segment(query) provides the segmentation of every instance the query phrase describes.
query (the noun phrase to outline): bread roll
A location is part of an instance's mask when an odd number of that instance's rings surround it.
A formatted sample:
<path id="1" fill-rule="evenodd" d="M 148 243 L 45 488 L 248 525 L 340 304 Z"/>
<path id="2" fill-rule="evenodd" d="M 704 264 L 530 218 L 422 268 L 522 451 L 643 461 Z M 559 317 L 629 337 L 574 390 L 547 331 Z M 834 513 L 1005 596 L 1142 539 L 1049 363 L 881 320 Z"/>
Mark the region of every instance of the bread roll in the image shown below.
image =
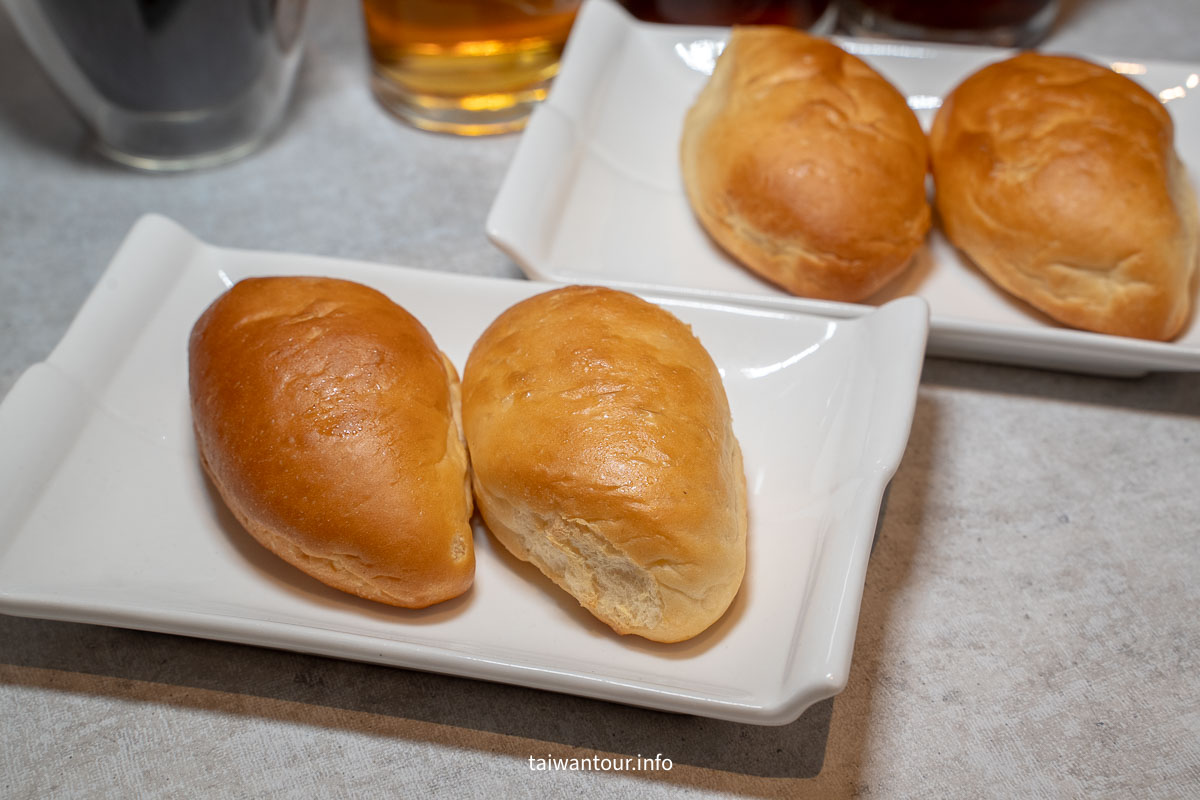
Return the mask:
<path id="1" fill-rule="evenodd" d="M 698 219 L 714 240 L 745 266 L 795 295 L 843 301 L 859 301 L 877 290 L 903 270 L 920 247 L 931 223 L 926 193 L 927 145 L 921 126 L 900 92 L 863 62 L 830 42 L 791 28 L 769 27 L 735 27 L 710 79 L 685 117 L 681 145 L 681 167 L 687 197 Z"/>
<path id="2" fill-rule="evenodd" d="M 944 101 L 931 130 L 931 148 L 938 209 L 948 237 L 999 286 L 1066 325 L 1104 333 L 1163 340 L 1176 336 L 1188 319 L 1197 246 L 1197 209 L 1185 169 L 1174 152 L 1172 119 L 1160 101 L 1132 81 L 1104 67 L 1075 58 L 1026 53 L 986 67 L 964 80 Z"/>
<path id="3" fill-rule="evenodd" d="M 202 465 L 233 514 L 260 543 L 296 567 L 330 586 L 370 600 L 417 609 L 457 596 L 471 587 L 474 569 L 468 465 L 459 416 L 460 389 L 456 371 L 418 321 L 380 293 L 359 284 L 333 279 L 289 277 L 243 280 L 217 299 L 196 322 L 189 341 L 190 389 L 194 426 Z"/>
<path id="4" fill-rule="evenodd" d="M 493 535 L 518 558 L 531 562 L 613 630 L 667 643 L 694 637 L 721 617 L 738 591 L 745 569 L 747 520 L 746 489 L 741 456 L 721 378 L 708 353 L 685 325 L 665 310 L 623 292 L 579 286 L 546 292 L 517 304 L 497 318 L 475 344 L 463 373 L 463 416 L 472 459 L 476 504 Z"/>

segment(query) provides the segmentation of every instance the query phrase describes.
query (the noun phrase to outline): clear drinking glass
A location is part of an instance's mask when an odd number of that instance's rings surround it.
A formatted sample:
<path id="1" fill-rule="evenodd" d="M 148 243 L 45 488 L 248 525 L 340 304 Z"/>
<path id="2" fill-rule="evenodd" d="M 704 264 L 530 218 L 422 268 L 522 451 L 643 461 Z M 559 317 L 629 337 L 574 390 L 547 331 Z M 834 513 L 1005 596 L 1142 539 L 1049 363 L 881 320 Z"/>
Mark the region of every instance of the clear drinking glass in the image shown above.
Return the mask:
<path id="1" fill-rule="evenodd" d="M 174 171 L 213 166 L 244 156 L 261 145 L 280 123 L 291 95 L 301 53 L 301 36 L 306 0 L 2 0 L 26 44 L 89 128 L 101 153 L 127 166 L 154 171 Z"/>
<path id="2" fill-rule="evenodd" d="M 418 128 L 461 135 L 486 135 L 522 129 L 534 106 L 546 97 L 581 0 L 363 0 L 363 10 L 372 64 L 372 88 L 381 105 Z"/>

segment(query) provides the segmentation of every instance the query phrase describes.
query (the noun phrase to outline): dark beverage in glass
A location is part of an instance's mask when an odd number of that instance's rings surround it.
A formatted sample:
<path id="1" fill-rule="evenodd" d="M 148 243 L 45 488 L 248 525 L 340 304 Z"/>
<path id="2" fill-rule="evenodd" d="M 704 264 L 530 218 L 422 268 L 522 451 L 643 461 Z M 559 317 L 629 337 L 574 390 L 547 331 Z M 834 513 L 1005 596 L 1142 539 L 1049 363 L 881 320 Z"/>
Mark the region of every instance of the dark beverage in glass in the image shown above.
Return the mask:
<path id="1" fill-rule="evenodd" d="M 621 4 L 635 16 L 645 21 L 665 23 L 726 26 L 736 24 L 774 24 L 809 29 L 825 26 L 832 27 L 833 8 L 831 0 L 620 0 Z"/>
<path id="2" fill-rule="evenodd" d="M 975 44 L 986 44 L 1005 47 L 1032 47 L 1049 32 L 1057 16 L 1059 0 L 841 0 L 840 23 L 849 32 L 856 35 L 879 35 L 899 38 Z"/>
<path id="3" fill-rule="evenodd" d="M 255 81 L 272 51 L 278 49 L 272 37 L 274 24 L 273 0 L 63 0 L 40 0 L 43 14 L 83 74 L 99 92 L 118 106 L 139 111 L 180 111 L 209 108 L 229 103 Z"/>
<path id="4" fill-rule="evenodd" d="M 32 52 L 91 130 L 101 151 L 119 162 L 144 169 L 164 171 L 210 166 L 237 158 L 258 146 L 282 117 L 299 61 L 301 28 L 307 0 L 1 0 Z"/>

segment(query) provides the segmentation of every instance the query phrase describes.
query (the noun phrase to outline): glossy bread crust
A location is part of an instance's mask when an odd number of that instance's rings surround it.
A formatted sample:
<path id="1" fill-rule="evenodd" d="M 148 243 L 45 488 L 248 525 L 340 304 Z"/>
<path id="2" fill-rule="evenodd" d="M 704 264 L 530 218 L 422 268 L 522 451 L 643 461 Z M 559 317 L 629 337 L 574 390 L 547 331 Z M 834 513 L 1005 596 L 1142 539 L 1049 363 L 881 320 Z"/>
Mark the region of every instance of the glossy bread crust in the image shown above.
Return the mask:
<path id="1" fill-rule="evenodd" d="M 472 584 L 474 568 L 468 464 L 459 416 L 458 375 L 419 322 L 381 293 L 356 283 L 325 278 L 281 277 L 242 280 L 215 301 L 196 322 L 189 343 L 190 392 L 195 432 L 202 464 L 231 511 L 259 542 L 296 567 L 331 586 L 368 599 L 398 606 L 420 608 L 463 594 Z"/>
<path id="2" fill-rule="evenodd" d="M 986 67 L 965 79 L 945 100 L 933 124 L 930 139 L 939 214 L 948 237 L 999 286 L 1065 325 L 1097 332 L 1159 340 L 1176 337 L 1189 318 L 1197 253 L 1197 215 L 1195 195 L 1173 146 L 1173 123 L 1164 105 L 1135 82 L 1103 66 L 1072 57 L 1026 53 Z"/>
<path id="3" fill-rule="evenodd" d="M 614 630 L 668 643 L 694 637 L 722 616 L 738 591 L 745 570 L 747 518 L 745 478 L 722 381 L 710 356 L 688 327 L 665 310 L 629 294 L 601 288 L 575 286 L 540 294 L 513 306 L 494 321 L 475 344 L 463 373 L 463 414 L 472 460 L 477 505 L 490 530 L 514 555 L 533 564 Z"/>
<path id="4" fill-rule="evenodd" d="M 926 196 L 927 139 L 902 94 L 866 64 L 829 41 L 787 27 L 735 27 L 711 77 L 685 118 L 680 148 L 681 168 L 687 196 L 695 215 L 712 238 L 743 265 L 795 295 L 842 301 L 863 300 L 901 272 L 921 247 L 932 217 Z"/>

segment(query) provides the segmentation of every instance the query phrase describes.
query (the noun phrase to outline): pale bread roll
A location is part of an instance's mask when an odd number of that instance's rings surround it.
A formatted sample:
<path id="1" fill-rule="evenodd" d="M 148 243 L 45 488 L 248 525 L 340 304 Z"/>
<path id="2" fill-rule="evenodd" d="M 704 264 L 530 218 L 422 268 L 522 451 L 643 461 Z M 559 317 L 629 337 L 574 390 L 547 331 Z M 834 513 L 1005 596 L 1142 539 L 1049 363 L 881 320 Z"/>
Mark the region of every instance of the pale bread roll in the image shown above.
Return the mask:
<path id="1" fill-rule="evenodd" d="M 333 587 L 368 599 L 397 606 L 420 608 L 460 595 L 472 585 L 474 568 L 468 460 L 461 432 L 458 375 L 420 322 L 379 292 L 352 282 L 322 278 L 282 277 L 241 280 L 212 304 L 196 322 L 189 343 L 190 397 L 201 463 L 233 514 L 261 544 L 304 572 Z"/>
<path id="2" fill-rule="evenodd" d="M 712 75 L 684 119 L 680 151 L 682 174 L 688 200 L 700 223 L 720 246 L 752 271 L 798 296 L 857 302 L 878 290 L 907 266 L 924 241 L 932 217 L 926 197 L 927 139 L 903 95 L 870 67 L 831 42 L 788 27 L 735 27 Z"/>
<path id="3" fill-rule="evenodd" d="M 746 487 L 741 455 L 721 378 L 708 353 L 687 326 L 665 310 L 627 293 L 578 285 L 537 295 L 513 306 L 492 323 L 475 344 L 463 373 L 463 417 L 472 459 L 476 503 L 491 532 L 514 556 L 532 563 L 613 630 L 667 643 L 694 637 L 722 616 L 738 591 L 745 570 L 747 521 Z"/>
<path id="4" fill-rule="evenodd" d="M 1173 146 L 1173 121 L 1161 102 L 1133 81 L 1102 66 L 1071 57 L 1024 53 L 969 75 L 945 100 L 933 124 L 930 139 L 939 213 L 949 239 L 1002 288 L 1066 325 L 1102 333 L 1161 340 L 1175 337 L 1189 318 L 1197 253 L 1197 213 L 1195 195 Z"/>

